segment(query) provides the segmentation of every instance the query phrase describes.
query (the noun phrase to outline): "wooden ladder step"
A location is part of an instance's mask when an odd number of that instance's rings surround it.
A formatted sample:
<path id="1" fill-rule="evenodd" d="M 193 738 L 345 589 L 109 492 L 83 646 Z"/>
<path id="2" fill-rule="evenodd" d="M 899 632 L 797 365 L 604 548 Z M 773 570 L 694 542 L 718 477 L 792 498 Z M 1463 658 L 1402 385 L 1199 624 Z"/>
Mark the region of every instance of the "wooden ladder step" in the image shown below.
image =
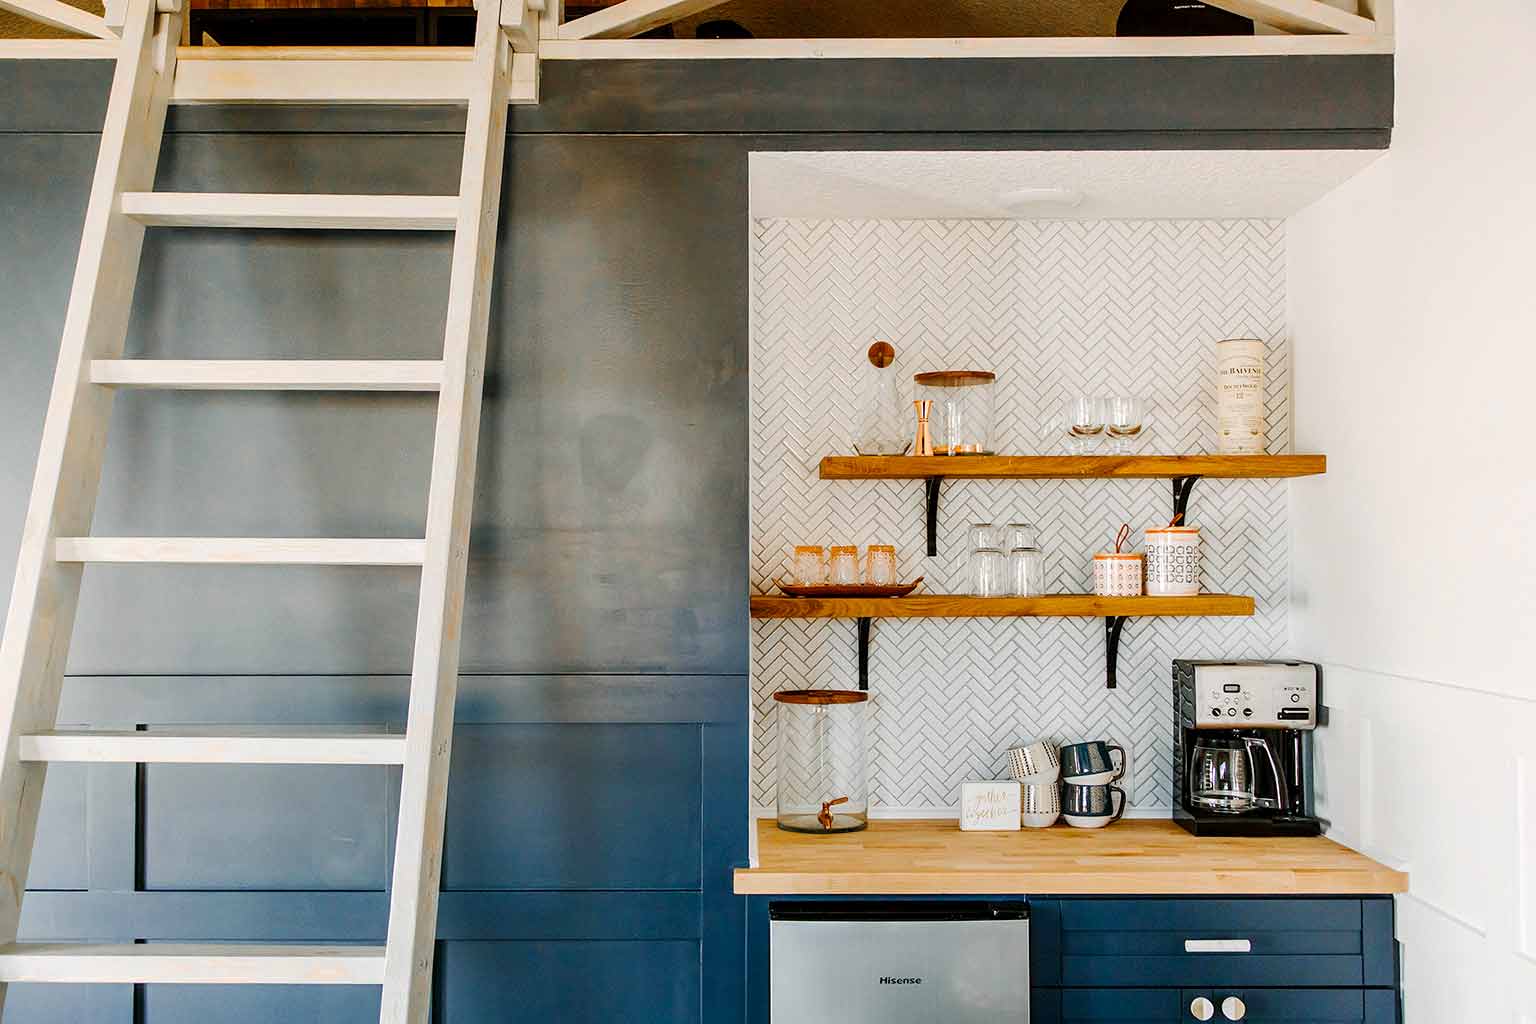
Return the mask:
<path id="1" fill-rule="evenodd" d="M 444 363 L 434 360 L 391 361 L 379 360 L 329 361 L 315 360 L 94 360 L 91 365 L 91 381 L 97 385 L 145 389 L 194 390 L 260 390 L 406 392 L 433 392 L 441 390 Z"/>
<path id="2" fill-rule="evenodd" d="M 67 563 L 216 564 L 272 566 L 295 565 L 365 566 L 421 566 L 425 556 L 425 541 L 415 539 L 255 538 L 152 538 L 76 537 L 55 540 L 55 559 Z"/>
<path id="3" fill-rule="evenodd" d="M 397 765 L 404 762 L 405 736 L 358 733 L 281 733 L 261 735 L 122 731 L 84 731 L 62 730 L 20 735 L 19 759 L 28 762 L 166 764 L 296 764 Z"/>
<path id="4" fill-rule="evenodd" d="M 457 196 L 196 193 L 125 192 L 120 196 L 121 212 L 149 226 L 285 229 L 454 230 L 461 202 Z"/>
<path id="5" fill-rule="evenodd" d="M 144 944 L 114 945 L 15 943 L 0 946 L 0 983 L 197 984 L 354 985 L 382 985 L 386 952 L 382 946 L 295 946 Z"/>

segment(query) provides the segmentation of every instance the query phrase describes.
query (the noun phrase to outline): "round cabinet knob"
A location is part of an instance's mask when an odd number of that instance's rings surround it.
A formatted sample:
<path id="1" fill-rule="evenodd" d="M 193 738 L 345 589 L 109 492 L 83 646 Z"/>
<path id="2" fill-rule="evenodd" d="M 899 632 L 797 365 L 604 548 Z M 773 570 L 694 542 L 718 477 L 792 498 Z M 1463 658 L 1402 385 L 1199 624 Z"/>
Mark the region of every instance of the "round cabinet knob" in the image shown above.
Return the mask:
<path id="1" fill-rule="evenodd" d="M 1191 1003 L 1189 1008 L 1191 1016 L 1198 1021 L 1209 1021 L 1213 1019 L 1215 1014 L 1215 1007 L 1211 1000 L 1202 996 L 1194 999 Z"/>
<path id="2" fill-rule="evenodd" d="M 1246 1005 L 1242 999 L 1233 996 L 1225 998 L 1221 1005 L 1223 1016 L 1230 1021 L 1242 1021 L 1246 1014 Z"/>

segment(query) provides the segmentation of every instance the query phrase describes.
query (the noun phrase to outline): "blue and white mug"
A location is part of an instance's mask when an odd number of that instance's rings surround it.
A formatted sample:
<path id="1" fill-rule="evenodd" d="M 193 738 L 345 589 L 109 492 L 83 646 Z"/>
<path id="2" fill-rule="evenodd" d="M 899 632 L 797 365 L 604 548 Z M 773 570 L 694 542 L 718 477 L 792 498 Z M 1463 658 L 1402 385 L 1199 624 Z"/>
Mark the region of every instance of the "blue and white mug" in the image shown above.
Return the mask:
<path id="1" fill-rule="evenodd" d="M 1060 748 L 1061 779 L 1081 785 L 1098 785 L 1112 783 L 1123 777 L 1126 766 L 1124 749 L 1116 744 L 1098 740 L 1066 745 Z M 1118 762 L 1113 756 L 1114 751 L 1119 753 Z"/>
<path id="2" fill-rule="evenodd" d="M 1062 815 L 1069 825 L 1081 828 L 1100 828 L 1119 820 L 1124 812 L 1127 800 L 1125 792 L 1118 787 L 1110 785 L 1080 785 L 1067 782 L 1062 784 L 1061 803 Z"/>

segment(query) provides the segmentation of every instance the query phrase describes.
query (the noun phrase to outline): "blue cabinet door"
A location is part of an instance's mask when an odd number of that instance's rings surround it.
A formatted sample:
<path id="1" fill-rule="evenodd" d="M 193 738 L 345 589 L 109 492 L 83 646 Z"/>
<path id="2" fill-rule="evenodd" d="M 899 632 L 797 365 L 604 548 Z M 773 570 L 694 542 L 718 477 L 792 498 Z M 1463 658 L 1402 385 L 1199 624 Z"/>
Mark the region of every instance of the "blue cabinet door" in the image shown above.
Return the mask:
<path id="1" fill-rule="evenodd" d="M 1215 1009 L 1213 1024 L 1228 1024 L 1221 1005 L 1231 996 L 1243 1000 L 1242 1020 L 1247 1024 L 1397 1024 L 1394 993 L 1385 990 L 1225 989 L 1196 988 L 1188 989 L 1084 988 L 1037 990 L 1033 995 L 1031 1024 L 1188 1024 L 1197 1020 L 1192 1011 L 1198 999 L 1208 999 Z"/>
<path id="2" fill-rule="evenodd" d="M 1301 990 L 1197 988 L 1183 990 L 1179 996 L 1183 1014 L 1177 1019 L 1181 1021 L 1196 1020 L 1188 1009 L 1197 998 L 1206 998 L 1217 1008 L 1214 1021 L 1224 1022 L 1229 1019 L 1222 1008 L 1226 1000 L 1234 998 L 1242 1002 L 1241 1020 L 1248 1024 L 1363 1024 L 1366 1020 L 1366 992 L 1362 990 Z"/>
<path id="3" fill-rule="evenodd" d="M 1082 899 L 1061 901 L 1062 985 L 1072 987 L 1132 987 L 1245 986 L 1282 988 L 1366 986 L 1365 920 L 1360 899 L 1249 898 L 1243 899 Z M 1202 946 L 1211 940 L 1243 942 L 1243 952 L 1211 952 Z"/>

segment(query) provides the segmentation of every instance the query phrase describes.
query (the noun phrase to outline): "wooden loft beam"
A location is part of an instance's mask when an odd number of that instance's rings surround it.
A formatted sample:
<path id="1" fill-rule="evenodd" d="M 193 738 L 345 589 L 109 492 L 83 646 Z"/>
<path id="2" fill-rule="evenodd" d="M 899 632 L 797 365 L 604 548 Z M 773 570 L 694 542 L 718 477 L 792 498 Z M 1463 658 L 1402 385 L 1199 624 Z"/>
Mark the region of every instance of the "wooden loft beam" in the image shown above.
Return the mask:
<path id="1" fill-rule="evenodd" d="M 100 39 L 117 39 L 117 35 L 103 18 L 56 0 L 0 0 L 0 10 L 8 10 L 31 20 L 53 27 Z"/>
<path id="2" fill-rule="evenodd" d="M 1394 0 L 1360 0 L 1359 9 L 1361 15 L 1369 18 L 1375 23 L 1377 33 L 1390 35 L 1395 32 L 1395 19 Z"/>
<path id="3" fill-rule="evenodd" d="M 1291 33 L 1330 33 L 1368 35 L 1377 32 L 1377 25 L 1369 19 L 1339 9 L 1319 0 L 1206 0 L 1211 5 Z"/>
<path id="4" fill-rule="evenodd" d="M 560 25 L 559 38 L 575 40 L 592 39 L 618 39 L 629 38 L 654 28 L 674 22 L 720 4 L 724 0 L 623 0 L 615 5 Z"/>

